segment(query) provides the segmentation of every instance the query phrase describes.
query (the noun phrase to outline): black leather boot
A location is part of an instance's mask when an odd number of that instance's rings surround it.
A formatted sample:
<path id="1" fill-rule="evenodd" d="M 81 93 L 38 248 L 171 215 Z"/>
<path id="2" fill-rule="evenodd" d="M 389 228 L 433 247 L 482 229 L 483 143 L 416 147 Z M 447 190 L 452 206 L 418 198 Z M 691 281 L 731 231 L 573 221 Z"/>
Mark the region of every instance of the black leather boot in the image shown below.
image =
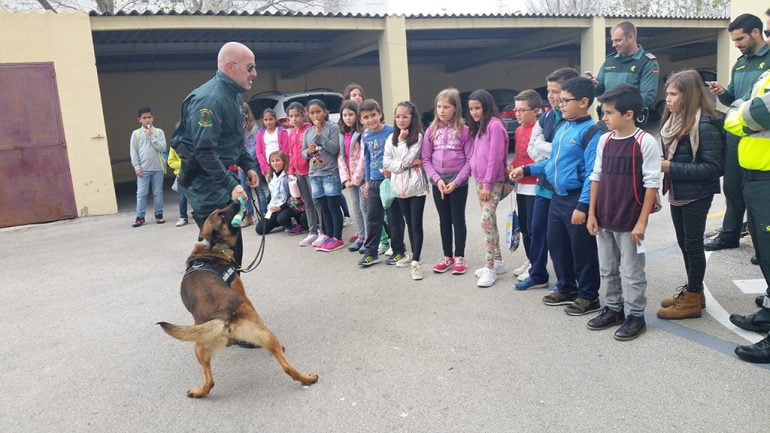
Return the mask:
<path id="1" fill-rule="evenodd" d="M 741 359 L 748 362 L 757 363 L 770 363 L 770 335 L 762 340 L 753 345 L 747 346 L 738 346 L 735 350 L 736 355 Z"/>
<path id="2" fill-rule="evenodd" d="M 732 314 L 729 319 L 735 325 L 745 330 L 756 332 L 767 333 L 770 329 L 770 309 L 766 308 L 760 308 L 757 312 L 745 316 L 737 314 Z"/>

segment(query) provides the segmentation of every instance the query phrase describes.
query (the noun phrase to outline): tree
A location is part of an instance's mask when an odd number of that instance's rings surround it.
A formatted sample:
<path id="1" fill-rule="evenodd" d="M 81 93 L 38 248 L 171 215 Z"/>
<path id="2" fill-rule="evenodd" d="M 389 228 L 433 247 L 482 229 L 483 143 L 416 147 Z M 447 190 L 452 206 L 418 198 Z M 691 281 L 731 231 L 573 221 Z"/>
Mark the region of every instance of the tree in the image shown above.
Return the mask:
<path id="1" fill-rule="evenodd" d="M 555 14 L 606 14 L 610 13 L 615 16 L 621 16 L 625 15 L 685 17 L 689 16 L 708 17 L 720 17 L 729 16 L 730 0 L 724 0 L 527 0 L 527 10 L 534 13 Z"/>
<path id="2" fill-rule="evenodd" d="M 135 10 L 141 12 L 147 11 L 168 10 L 211 11 L 215 12 L 228 11 L 263 12 L 267 11 L 282 12 L 322 12 L 333 11 L 349 3 L 352 0 L 0 0 L 0 4 L 11 10 L 29 10 L 42 9 L 54 11 L 61 10 L 95 10 L 101 13 L 112 13 Z"/>

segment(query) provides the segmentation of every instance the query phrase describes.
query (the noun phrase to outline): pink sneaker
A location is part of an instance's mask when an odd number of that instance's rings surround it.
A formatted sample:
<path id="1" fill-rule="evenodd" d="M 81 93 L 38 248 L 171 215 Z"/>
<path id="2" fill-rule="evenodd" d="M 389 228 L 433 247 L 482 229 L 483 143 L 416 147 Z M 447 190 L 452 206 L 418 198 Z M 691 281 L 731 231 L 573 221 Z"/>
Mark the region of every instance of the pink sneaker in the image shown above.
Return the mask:
<path id="1" fill-rule="evenodd" d="M 318 247 L 322 245 L 329 237 L 323 233 L 319 233 L 318 237 L 311 244 L 311 246 L 316 247 Z"/>
<path id="2" fill-rule="evenodd" d="M 443 273 L 447 271 L 454 266 L 454 259 L 451 257 L 442 257 L 437 264 L 433 267 L 433 271 L 437 273 Z"/>
<path id="3" fill-rule="evenodd" d="M 349 242 L 355 242 L 358 238 L 358 236 L 357 235 L 353 235 L 349 237 Z"/>
<path id="4" fill-rule="evenodd" d="M 317 233 L 310 232 L 304 239 L 299 242 L 299 246 L 304 247 L 310 246 L 318 237 Z"/>
<path id="5" fill-rule="evenodd" d="M 454 257 L 454 264 L 452 268 L 452 274 L 458 275 L 463 274 L 465 273 L 467 269 L 466 262 L 464 258 L 465 257 Z"/>
<path id="6" fill-rule="evenodd" d="M 331 237 L 323 245 L 319 247 L 320 251 L 331 252 L 343 248 L 345 244 L 342 240 Z"/>

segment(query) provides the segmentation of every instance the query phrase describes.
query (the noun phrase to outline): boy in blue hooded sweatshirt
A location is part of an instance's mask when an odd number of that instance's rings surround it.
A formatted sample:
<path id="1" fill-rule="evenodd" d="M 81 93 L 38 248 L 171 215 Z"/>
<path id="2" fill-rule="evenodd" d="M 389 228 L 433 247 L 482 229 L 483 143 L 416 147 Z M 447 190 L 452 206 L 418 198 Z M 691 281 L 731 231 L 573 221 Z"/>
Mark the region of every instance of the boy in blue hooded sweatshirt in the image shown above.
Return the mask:
<path id="1" fill-rule="evenodd" d="M 583 315 L 600 310 L 598 295 L 600 280 L 596 239 L 590 235 L 586 227 L 587 215 L 590 201 L 591 175 L 593 169 L 598 140 L 603 132 L 593 121 L 588 113 L 595 95 L 595 88 L 591 80 L 584 78 L 574 78 L 564 83 L 558 103 L 565 121 L 557 130 L 553 140 L 550 158 L 530 165 L 514 169 L 511 176 L 518 179 L 525 176 L 544 175 L 553 186 L 554 192 L 549 212 L 547 242 L 557 277 L 563 284 L 558 285 L 556 290 L 543 298 L 544 304 L 552 306 L 566 305 L 565 312 L 570 315 Z"/>

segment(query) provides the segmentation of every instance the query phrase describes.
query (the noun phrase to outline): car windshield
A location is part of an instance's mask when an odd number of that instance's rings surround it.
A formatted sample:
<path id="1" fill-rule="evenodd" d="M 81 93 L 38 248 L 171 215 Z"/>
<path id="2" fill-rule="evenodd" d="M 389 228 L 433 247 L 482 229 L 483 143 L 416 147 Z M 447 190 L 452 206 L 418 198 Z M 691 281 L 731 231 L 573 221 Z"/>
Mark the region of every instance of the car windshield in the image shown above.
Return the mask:
<path id="1" fill-rule="evenodd" d="M 273 109 L 276 104 L 276 100 L 269 98 L 258 98 L 249 101 L 248 104 L 256 120 L 257 119 L 261 119 L 263 111 L 267 108 Z"/>

